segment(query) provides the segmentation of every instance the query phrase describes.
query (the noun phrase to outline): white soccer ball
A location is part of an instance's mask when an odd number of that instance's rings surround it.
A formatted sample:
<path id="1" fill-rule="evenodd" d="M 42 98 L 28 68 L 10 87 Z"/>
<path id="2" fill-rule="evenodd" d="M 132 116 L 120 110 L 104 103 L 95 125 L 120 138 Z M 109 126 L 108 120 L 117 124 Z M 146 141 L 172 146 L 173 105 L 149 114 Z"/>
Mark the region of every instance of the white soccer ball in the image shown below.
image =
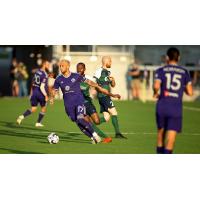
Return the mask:
<path id="1" fill-rule="evenodd" d="M 49 134 L 47 138 L 49 143 L 52 144 L 57 144 L 59 141 L 59 136 L 54 133 L 50 133 L 52 134 Z"/>

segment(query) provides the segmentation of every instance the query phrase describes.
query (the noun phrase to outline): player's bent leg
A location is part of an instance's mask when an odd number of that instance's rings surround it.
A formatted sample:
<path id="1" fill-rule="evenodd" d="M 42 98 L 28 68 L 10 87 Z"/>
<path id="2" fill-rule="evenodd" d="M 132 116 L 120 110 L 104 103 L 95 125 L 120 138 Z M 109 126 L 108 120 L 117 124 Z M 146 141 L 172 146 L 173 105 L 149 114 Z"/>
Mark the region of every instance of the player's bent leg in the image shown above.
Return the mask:
<path id="1" fill-rule="evenodd" d="M 168 130 L 166 134 L 167 134 L 166 137 L 166 141 L 164 153 L 167 154 L 171 154 L 173 151 L 174 146 L 176 138 L 177 132 L 173 130 Z"/>
<path id="2" fill-rule="evenodd" d="M 98 135 L 94 130 L 92 127 L 92 125 L 83 118 L 78 118 L 76 121 L 76 123 L 82 132 L 86 135 L 92 139 L 94 145 L 94 143 L 99 143 L 101 142 L 101 138 Z"/>
<path id="3" fill-rule="evenodd" d="M 21 125 L 20 124 L 22 123 L 23 119 L 27 117 L 33 113 L 37 110 L 37 107 L 36 106 L 32 106 L 31 109 L 27 109 L 24 113 L 17 118 L 17 124 Z"/>
<path id="4" fill-rule="evenodd" d="M 103 143 L 108 143 L 112 142 L 112 138 L 107 136 L 104 132 L 97 127 L 96 124 L 100 124 L 98 123 L 99 121 L 99 117 L 97 113 L 93 113 L 91 116 L 92 122 L 96 122 L 91 124 L 93 125 L 92 126 L 94 130 L 100 137 L 104 138 L 102 142 Z"/>
<path id="5" fill-rule="evenodd" d="M 163 154 L 164 152 L 164 147 L 165 133 L 164 128 L 160 128 L 162 129 L 158 129 L 157 136 L 157 146 L 156 150 L 157 154 Z"/>
<path id="6" fill-rule="evenodd" d="M 103 116 L 105 120 L 105 122 L 108 122 L 110 120 L 110 116 L 109 112 L 103 112 Z"/>
<path id="7" fill-rule="evenodd" d="M 111 107 L 113 108 L 108 108 L 108 111 L 111 116 L 112 120 L 112 123 L 115 130 L 115 137 L 118 138 L 123 139 L 127 139 L 126 137 L 121 134 L 119 127 L 118 119 L 118 115 L 117 111 L 115 107 Z"/>
<path id="8" fill-rule="evenodd" d="M 45 115 L 46 111 L 46 106 L 42 106 L 41 108 L 41 112 L 39 113 L 37 121 L 35 125 L 37 127 L 41 127 L 45 126 L 41 123 Z"/>
<path id="9" fill-rule="evenodd" d="M 99 116 L 96 112 L 92 114 L 90 115 L 92 116 L 90 116 L 93 122 L 97 125 L 101 124 L 100 123 L 100 119 Z"/>

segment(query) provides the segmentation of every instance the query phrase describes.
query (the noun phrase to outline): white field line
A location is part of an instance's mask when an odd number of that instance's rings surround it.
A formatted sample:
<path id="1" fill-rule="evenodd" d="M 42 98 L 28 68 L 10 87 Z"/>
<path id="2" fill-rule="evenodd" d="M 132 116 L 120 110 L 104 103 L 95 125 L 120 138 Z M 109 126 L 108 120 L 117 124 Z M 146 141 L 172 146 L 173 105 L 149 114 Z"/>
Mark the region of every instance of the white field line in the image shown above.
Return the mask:
<path id="1" fill-rule="evenodd" d="M 141 132 L 143 133 L 139 132 L 123 132 L 124 135 L 155 135 L 158 133 L 154 132 Z M 40 130 L 41 131 L 30 131 L 26 132 L 28 131 L 24 132 L 23 131 L 17 132 L 14 133 L 21 134 L 19 133 L 26 134 L 24 133 L 28 134 L 30 133 L 31 134 L 36 134 L 40 133 L 45 134 L 50 134 L 51 132 L 44 131 Z M 200 133 L 181 133 L 181 135 L 184 134 L 182 135 L 187 135 L 200 136 Z M 66 131 L 66 136 L 69 132 L 69 134 L 82 134 L 82 132 L 70 132 Z M 115 133 L 113 132 L 105 132 L 109 135 L 115 135 Z M 7 131 L 6 129 L 5 131 Z M 55 132 L 56 134 L 56 131 Z"/>
<path id="2" fill-rule="evenodd" d="M 200 112 L 200 108 L 193 107 L 183 106 L 184 109 L 194 111 Z"/>

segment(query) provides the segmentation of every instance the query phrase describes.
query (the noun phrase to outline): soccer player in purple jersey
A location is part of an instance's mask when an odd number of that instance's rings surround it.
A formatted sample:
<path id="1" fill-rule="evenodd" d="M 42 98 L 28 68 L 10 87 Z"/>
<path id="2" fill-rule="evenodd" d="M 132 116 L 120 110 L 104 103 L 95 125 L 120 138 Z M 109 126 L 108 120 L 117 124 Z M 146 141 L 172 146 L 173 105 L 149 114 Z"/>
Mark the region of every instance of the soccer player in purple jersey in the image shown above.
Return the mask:
<path id="1" fill-rule="evenodd" d="M 57 77 L 54 84 L 54 89 L 51 94 L 50 103 L 53 104 L 55 95 L 59 88 L 60 88 L 63 94 L 63 95 L 65 110 L 70 119 L 74 122 L 75 122 L 82 132 L 90 138 L 91 138 L 93 144 L 101 142 L 101 138 L 98 135 L 94 130 L 91 123 L 87 121 L 86 116 L 86 112 L 84 104 L 84 99 L 80 86 L 81 82 L 85 82 L 89 85 L 96 88 L 98 90 L 107 95 L 111 96 L 115 98 L 120 98 L 120 94 L 113 94 L 99 86 L 94 82 L 90 80 L 89 80 L 77 73 L 73 73 L 69 71 L 70 66 L 70 62 L 67 60 L 61 60 L 60 63 L 60 70 L 62 74 Z"/>
<path id="2" fill-rule="evenodd" d="M 46 112 L 46 104 L 48 100 L 48 77 L 46 71 L 48 71 L 49 67 L 49 63 L 47 60 L 43 60 L 42 64 L 40 69 L 39 69 L 35 72 L 32 84 L 31 93 L 32 93 L 31 96 L 30 100 L 31 104 L 31 109 L 27 109 L 24 113 L 24 114 L 19 116 L 17 119 L 17 123 L 20 125 L 23 119 L 35 112 L 36 112 L 38 103 L 39 103 L 41 107 L 41 111 L 39 114 L 37 122 L 35 125 L 37 127 L 43 127 L 43 124 L 41 124 L 42 119 L 43 119 Z"/>
<path id="3" fill-rule="evenodd" d="M 167 53 L 167 57 L 168 63 L 167 65 L 156 70 L 155 76 L 154 87 L 154 97 L 158 99 L 156 107 L 156 119 L 158 131 L 157 138 L 157 153 L 163 154 L 169 154 L 173 152 L 176 136 L 177 133 L 181 132 L 182 124 L 182 99 L 184 91 L 187 95 L 192 96 L 193 94 L 193 90 L 189 73 L 186 69 L 178 65 L 178 62 L 180 58 L 180 54 L 177 48 L 171 47 L 173 48 L 168 49 Z"/>

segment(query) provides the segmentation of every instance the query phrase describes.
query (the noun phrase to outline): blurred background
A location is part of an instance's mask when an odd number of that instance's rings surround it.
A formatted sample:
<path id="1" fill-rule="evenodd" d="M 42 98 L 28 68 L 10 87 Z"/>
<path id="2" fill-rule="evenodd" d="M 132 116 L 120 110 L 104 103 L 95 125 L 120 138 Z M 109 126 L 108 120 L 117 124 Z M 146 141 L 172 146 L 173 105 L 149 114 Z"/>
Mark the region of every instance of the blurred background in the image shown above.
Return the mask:
<path id="1" fill-rule="evenodd" d="M 0 97 L 6 96 L 25 97 L 29 95 L 30 91 L 32 77 L 35 71 L 37 70 L 41 63 L 42 59 L 47 59 L 51 64 L 51 68 L 50 70 L 56 77 L 59 73 L 58 62 L 61 57 L 71 61 L 71 71 L 76 71 L 76 64 L 83 61 L 86 65 L 86 74 L 92 76 L 98 67 L 101 67 L 101 56 L 108 55 L 112 57 L 112 63 L 111 74 L 115 77 L 117 84 L 113 91 L 121 94 L 123 100 L 142 100 L 140 101 L 152 100 L 152 88 L 154 71 L 159 67 L 166 64 L 166 52 L 170 45 L 91 45 L 19 45 L 15 46 L 10 45 L 8 46 L 0 46 Z M 190 73 L 195 90 L 195 95 L 192 97 L 183 96 L 185 101 L 191 101 L 198 100 L 200 95 L 200 46 L 177 45 L 176 47 L 180 50 L 181 56 L 180 64 L 188 69 Z"/>

